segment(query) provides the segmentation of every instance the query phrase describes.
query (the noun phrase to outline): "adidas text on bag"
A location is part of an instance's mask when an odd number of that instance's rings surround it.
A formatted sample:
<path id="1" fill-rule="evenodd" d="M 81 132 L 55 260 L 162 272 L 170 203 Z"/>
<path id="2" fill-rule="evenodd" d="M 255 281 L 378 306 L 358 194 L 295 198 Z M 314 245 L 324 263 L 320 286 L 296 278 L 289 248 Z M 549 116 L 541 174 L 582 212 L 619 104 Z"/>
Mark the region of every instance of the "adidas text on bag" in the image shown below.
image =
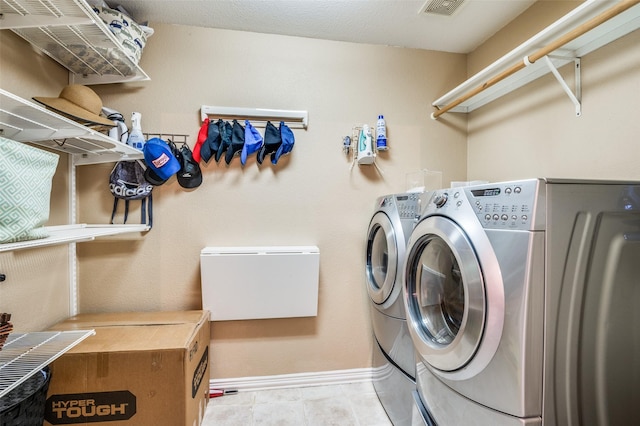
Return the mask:
<path id="1" fill-rule="evenodd" d="M 125 200 L 124 223 L 128 220 L 129 202 L 133 200 L 141 200 L 141 224 L 148 224 L 151 229 L 152 225 L 152 192 L 153 186 L 144 178 L 144 174 L 146 167 L 142 161 L 138 160 L 131 161 L 120 161 L 116 163 L 110 175 L 109 182 L 109 188 L 114 197 L 114 202 L 111 219 L 113 225 L 119 199 Z"/>

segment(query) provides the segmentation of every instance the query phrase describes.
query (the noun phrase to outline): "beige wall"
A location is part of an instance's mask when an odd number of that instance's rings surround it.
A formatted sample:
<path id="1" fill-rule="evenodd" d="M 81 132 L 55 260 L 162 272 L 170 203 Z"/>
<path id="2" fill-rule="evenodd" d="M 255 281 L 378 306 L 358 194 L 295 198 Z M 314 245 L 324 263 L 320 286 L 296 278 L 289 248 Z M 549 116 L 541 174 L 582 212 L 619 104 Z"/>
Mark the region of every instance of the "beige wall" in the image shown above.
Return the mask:
<path id="1" fill-rule="evenodd" d="M 444 126 L 429 119 L 431 99 L 465 75 L 466 59 L 463 55 L 179 26 L 154 25 L 155 33 L 148 43 L 141 64 L 152 80 L 136 84 L 95 86 L 106 104 L 130 116 L 131 111 L 141 111 L 143 131 L 188 134 L 192 146 L 199 128 L 200 105 L 309 110 L 309 130 L 294 130 L 296 141 L 293 153 L 275 166 L 265 162 L 260 168 L 252 157 L 243 169 L 237 157 L 230 166 L 213 162 L 205 165 L 203 186 L 191 191 L 182 189 L 174 179 L 154 191 L 154 228 L 143 238 L 118 242 L 82 243 L 79 247 L 81 291 L 80 302 L 82 312 L 133 310 L 191 309 L 200 307 L 199 253 L 205 246 L 316 245 L 320 248 L 319 312 L 318 317 L 220 322 L 212 323 L 212 376 L 222 378 L 346 369 L 370 366 L 371 340 L 367 299 L 364 283 L 364 239 L 376 196 L 405 190 L 406 173 L 424 168 L 443 171 L 446 181 L 466 178 L 466 143 L 465 118 L 454 118 Z M 386 114 L 390 150 L 377 158 L 381 173 L 371 166 L 350 168 L 350 161 L 341 150 L 342 137 L 351 133 L 353 126 L 365 123 L 374 125 L 378 114 Z M 109 220 L 112 202 L 105 183 L 112 165 L 79 169 L 81 221 L 104 223 Z M 135 212 L 131 220 L 140 220 Z"/>
<path id="2" fill-rule="evenodd" d="M 67 317 L 70 313 L 68 268 L 69 262 L 69 248 L 63 245 L 50 248 L 42 248 L 0 253 L 0 272 L 8 277 L 5 282 L 0 283 L 0 312 L 12 312 L 12 321 L 18 331 L 39 331 Z M 48 58 L 42 55 L 36 54 L 28 44 L 8 30 L 1 30 L 0 35 L 0 87 L 28 100 L 33 96 L 57 96 L 68 80 L 68 73 Z M 68 158 L 62 154 L 52 183 L 51 210 L 49 224 L 54 225 L 68 223 Z"/>
<path id="3" fill-rule="evenodd" d="M 521 44 L 581 4 L 584 0 L 538 0 L 523 13 L 499 31 L 492 37 L 486 41 L 473 52 L 468 55 L 468 76 L 473 75 Z"/>
<path id="4" fill-rule="evenodd" d="M 106 104 L 129 116 L 132 111 L 142 111 L 144 131 L 189 134 L 192 145 L 198 130 L 200 104 L 309 110 L 310 130 L 297 130 L 295 151 L 275 168 L 268 164 L 258 167 L 252 158 L 243 170 L 236 158 L 230 167 L 213 163 L 204 166 L 204 185 L 193 191 L 184 190 L 173 180 L 154 191 L 154 228 L 148 235 L 120 240 L 78 244 L 80 292 L 80 308 L 82 312 L 187 309 L 200 307 L 199 250 L 208 245 L 251 245 L 316 244 L 321 250 L 319 313 L 315 318 L 217 322 L 212 327 L 212 375 L 217 378 L 334 370 L 369 366 L 371 340 L 363 273 L 363 239 L 376 196 L 404 190 L 406 173 L 421 168 L 443 170 L 443 185 L 452 180 L 479 179 L 498 180 L 545 175 L 637 179 L 639 121 L 635 116 L 639 108 L 640 34 L 634 33 L 583 58 L 583 117 L 575 118 L 571 104 L 553 78 L 546 77 L 468 115 L 468 150 L 467 145 L 467 115 L 445 114 L 438 122 L 429 119 L 431 101 L 462 81 L 468 73 L 476 72 L 560 16 L 577 2 L 544 2 L 468 56 L 422 51 L 156 24 L 141 63 L 152 81 L 94 87 Z M 0 285 L 0 311 L 12 311 L 17 328 L 29 331 L 45 328 L 66 315 L 68 270 L 67 246 L 0 254 L 0 266 L 10 279 Z M 66 82 L 67 72 L 6 30 L 0 31 L 1 87 L 26 98 L 37 95 L 56 95 Z M 377 159 L 383 175 L 371 167 L 352 168 L 341 151 L 341 140 L 355 124 L 373 123 L 380 112 L 387 118 L 390 150 Z M 82 222 L 108 223 L 112 202 L 105 183 L 112 165 L 78 167 L 79 213 Z M 66 222 L 67 166 L 64 158 L 54 180 L 51 224 Z"/>
<path id="5" fill-rule="evenodd" d="M 470 114 L 468 126 L 468 179 L 504 180 L 540 176 L 569 178 L 640 179 L 638 160 L 640 156 L 640 121 L 638 117 L 640 106 L 640 32 L 636 31 L 586 56 L 581 60 L 582 96 L 582 116 L 576 118 L 573 105 L 553 76 L 548 75 Z M 532 30 L 530 23 L 546 16 L 551 23 L 570 9 L 576 2 L 543 2 L 537 3 L 527 12 L 469 56 L 470 71 L 474 73 L 497 58 L 495 46 L 501 46 L 502 55 L 541 29 Z M 573 87 L 572 65 L 560 69 L 567 82 Z"/>

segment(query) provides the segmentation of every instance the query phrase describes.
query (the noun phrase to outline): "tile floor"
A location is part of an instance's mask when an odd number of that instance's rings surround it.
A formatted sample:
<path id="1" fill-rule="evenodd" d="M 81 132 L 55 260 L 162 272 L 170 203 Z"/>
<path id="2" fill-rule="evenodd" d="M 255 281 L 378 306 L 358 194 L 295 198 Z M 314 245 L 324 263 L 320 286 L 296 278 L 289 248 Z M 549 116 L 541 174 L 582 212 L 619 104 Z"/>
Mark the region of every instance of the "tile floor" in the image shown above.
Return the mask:
<path id="1" fill-rule="evenodd" d="M 373 385 L 369 382 L 357 383 L 256 391 L 240 391 L 236 394 L 227 395 L 209 400 L 202 426 L 327 426 L 331 425 L 342 426 L 392 426 L 376 395 Z"/>

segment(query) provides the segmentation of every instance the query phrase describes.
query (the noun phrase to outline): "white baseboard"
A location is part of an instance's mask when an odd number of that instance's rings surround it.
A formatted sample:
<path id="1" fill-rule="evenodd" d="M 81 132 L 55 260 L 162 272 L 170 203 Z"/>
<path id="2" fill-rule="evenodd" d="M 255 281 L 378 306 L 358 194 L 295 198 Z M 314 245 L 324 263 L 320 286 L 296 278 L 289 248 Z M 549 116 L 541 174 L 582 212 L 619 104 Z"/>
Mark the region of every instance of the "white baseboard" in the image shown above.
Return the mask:
<path id="1" fill-rule="evenodd" d="M 210 389 L 214 389 L 252 391 L 268 389 L 289 388 L 328 385 L 332 385 L 361 382 L 370 382 L 374 371 L 370 368 L 355 369 L 291 374 L 220 379 L 214 379 L 210 380 Z"/>

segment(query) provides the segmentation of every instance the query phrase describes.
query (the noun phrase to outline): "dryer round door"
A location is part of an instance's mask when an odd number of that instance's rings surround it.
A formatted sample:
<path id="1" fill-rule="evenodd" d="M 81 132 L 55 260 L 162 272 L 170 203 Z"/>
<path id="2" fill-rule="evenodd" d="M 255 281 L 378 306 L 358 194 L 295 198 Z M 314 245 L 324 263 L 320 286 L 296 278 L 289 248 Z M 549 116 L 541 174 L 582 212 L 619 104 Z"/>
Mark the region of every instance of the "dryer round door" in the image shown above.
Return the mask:
<path id="1" fill-rule="evenodd" d="M 481 267 L 472 245 L 464 231 L 453 221 L 441 216 L 430 216 L 421 221 L 414 230 L 409 243 L 404 282 L 408 324 L 416 349 L 425 362 L 438 370 L 449 372 L 463 368 L 474 356 L 482 340 L 486 314 L 485 288 Z"/>
<path id="2" fill-rule="evenodd" d="M 366 265 L 367 287 L 368 293 L 373 302 L 379 305 L 384 303 L 390 296 L 396 284 L 400 256 L 397 237 L 393 226 L 388 216 L 382 212 L 377 212 L 373 217 L 369 225 L 366 252 Z"/>

